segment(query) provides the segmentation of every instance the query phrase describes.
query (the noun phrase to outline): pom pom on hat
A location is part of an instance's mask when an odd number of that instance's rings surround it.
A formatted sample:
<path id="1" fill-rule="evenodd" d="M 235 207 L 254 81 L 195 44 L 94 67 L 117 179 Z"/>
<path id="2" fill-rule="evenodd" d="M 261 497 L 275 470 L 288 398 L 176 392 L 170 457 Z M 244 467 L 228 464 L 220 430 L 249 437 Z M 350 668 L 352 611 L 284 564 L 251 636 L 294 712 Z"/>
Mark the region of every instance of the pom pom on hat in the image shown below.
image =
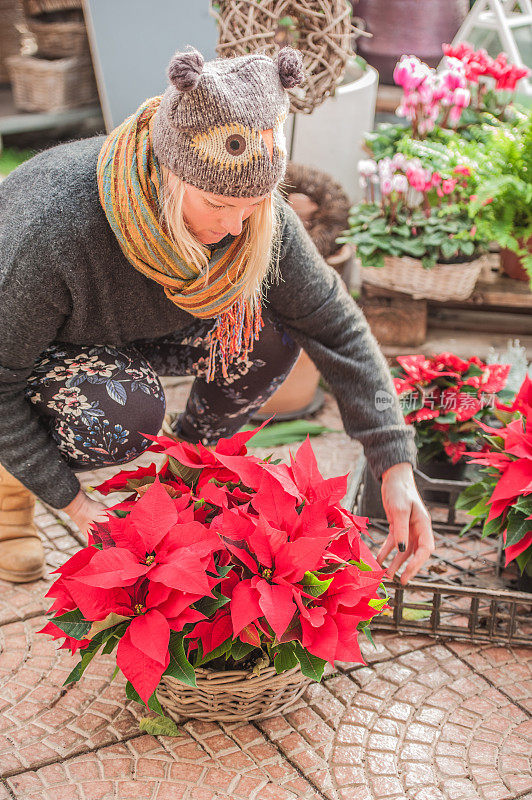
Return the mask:
<path id="1" fill-rule="evenodd" d="M 194 49 L 187 52 L 178 52 L 174 54 L 168 68 L 168 76 L 175 88 L 182 92 L 189 92 L 196 88 L 199 82 L 202 72 L 204 64 L 204 59 L 200 52 Z"/>
<path id="2" fill-rule="evenodd" d="M 288 46 L 280 50 L 277 57 L 279 74 L 281 82 L 284 88 L 289 89 L 301 84 L 304 78 L 304 74 L 301 54 L 296 50 Z"/>

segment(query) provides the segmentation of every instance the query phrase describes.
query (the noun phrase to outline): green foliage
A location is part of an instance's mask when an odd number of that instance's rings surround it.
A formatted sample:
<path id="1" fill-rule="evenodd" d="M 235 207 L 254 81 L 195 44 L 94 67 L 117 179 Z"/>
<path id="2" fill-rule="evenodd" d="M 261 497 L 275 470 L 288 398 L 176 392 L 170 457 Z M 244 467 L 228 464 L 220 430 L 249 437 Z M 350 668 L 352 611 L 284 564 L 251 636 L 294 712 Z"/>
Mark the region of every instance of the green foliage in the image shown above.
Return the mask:
<path id="1" fill-rule="evenodd" d="M 27 149 L 11 148 L 6 148 L 0 152 L 0 176 L 4 177 L 34 155 L 34 151 Z"/>
<path id="2" fill-rule="evenodd" d="M 379 267 L 384 265 L 384 256 L 409 256 L 421 260 L 425 268 L 430 268 L 438 262 L 467 260 L 473 257 L 480 243 L 477 236 L 471 236 L 471 224 L 466 207 L 455 204 L 431 209 L 428 217 L 421 208 L 411 210 L 403 206 L 395 210 L 395 220 L 386 218 L 385 213 L 377 203 L 362 203 L 351 209 L 349 220 L 349 231 L 339 241 L 349 241 L 356 246 L 357 254 L 363 266 Z"/>
<path id="3" fill-rule="evenodd" d="M 301 419 L 291 421 L 269 424 L 249 440 L 247 444 L 247 448 L 256 447 L 275 447 L 299 441 L 304 441 L 308 435 L 312 437 L 326 433 L 339 432 L 334 429 L 331 429 L 316 423 Z M 241 430 L 245 431 L 252 430 L 257 426 L 246 425 Z"/>
<path id="4" fill-rule="evenodd" d="M 518 254 L 532 279 L 532 255 L 526 247 L 526 242 L 532 235 L 532 112 L 525 120 L 511 130 L 502 127 L 494 133 L 490 141 L 489 156 L 478 172 L 481 177 L 476 199 L 470 204 L 469 213 L 474 219 L 479 234 Z"/>

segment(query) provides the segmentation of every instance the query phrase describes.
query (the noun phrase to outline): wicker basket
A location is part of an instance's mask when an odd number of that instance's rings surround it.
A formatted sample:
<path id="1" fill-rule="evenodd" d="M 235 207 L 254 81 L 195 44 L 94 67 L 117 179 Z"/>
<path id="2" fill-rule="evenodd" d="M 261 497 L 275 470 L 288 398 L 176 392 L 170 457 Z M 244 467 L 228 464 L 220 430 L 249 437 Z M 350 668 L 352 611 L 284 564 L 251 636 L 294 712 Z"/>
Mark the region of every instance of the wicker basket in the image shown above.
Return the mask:
<path id="1" fill-rule="evenodd" d="M 233 721 L 261 719 L 283 712 L 299 699 L 310 682 L 309 678 L 305 677 L 298 666 L 278 675 L 273 666 L 260 671 L 260 676 L 248 670 L 234 671 L 213 671 L 203 668 L 196 669 L 197 687 L 191 687 L 170 676 L 164 676 L 157 690 L 158 699 L 166 712 L 176 720 L 183 717 L 214 721 Z"/>
<path id="2" fill-rule="evenodd" d="M 44 13 L 54 12 L 69 9 L 82 9 L 82 0 L 22 0 L 23 8 L 26 16 L 35 16 Z"/>
<path id="3" fill-rule="evenodd" d="M 487 254 L 469 262 L 450 264 L 437 264 L 429 269 L 425 269 L 419 260 L 408 257 L 384 256 L 384 267 L 361 267 L 360 274 L 362 282 L 369 283 L 379 287 L 408 294 L 417 299 L 429 299 L 441 301 L 450 300 L 465 300 L 471 295 L 484 264 L 491 256 Z"/>
<path id="4" fill-rule="evenodd" d="M 34 36 L 37 43 L 37 52 L 38 56 L 54 58 L 60 58 L 81 55 L 87 55 L 89 51 L 89 44 L 85 25 L 82 17 L 73 12 L 73 19 L 61 21 L 49 21 L 44 17 L 27 19 L 27 24 L 30 31 Z"/>
<path id="5" fill-rule="evenodd" d="M 9 82 L 9 76 L 6 63 L 7 57 L 20 53 L 21 41 L 22 37 L 21 30 L 24 20 L 19 0 L 0 0 L 0 84 Z"/>
<path id="6" fill-rule="evenodd" d="M 63 111 L 97 101 L 98 95 L 92 64 L 90 58 L 81 56 L 52 60 L 43 59 L 30 56 L 15 56 L 8 59 L 8 67 L 11 79 L 15 104 L 18 109 L 28 111 Z"/>

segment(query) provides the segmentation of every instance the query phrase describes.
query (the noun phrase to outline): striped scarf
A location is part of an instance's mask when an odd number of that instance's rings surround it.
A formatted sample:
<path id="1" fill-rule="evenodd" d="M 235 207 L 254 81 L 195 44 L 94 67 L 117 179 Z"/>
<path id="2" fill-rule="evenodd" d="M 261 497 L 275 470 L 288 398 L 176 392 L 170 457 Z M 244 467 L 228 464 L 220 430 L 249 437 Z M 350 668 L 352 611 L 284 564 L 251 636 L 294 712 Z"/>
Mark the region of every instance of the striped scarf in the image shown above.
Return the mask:
<path id="1" fill-rule="evenodd" d="M 160 96 L 146 101 L 107 137 L 98 157 L 97 174 L 100 201 L 109 223 L 125 256 L 137 270 L 163 286 L 166 296 L 180 308 L 199 318 L 214 318 L 215 322 L 208 336 L 209 355 L 206 381 L 213 380 L 218 360 L 224 377 L 228 378 L 228 363 L 245 360 L 263 325 L 259 293 L 250 300 L 243 300 L 242 293 L 245 272 L 242 235 L 210 254 L 208 283 L 195 265 L 187 263 L 175 248 L 166 230 L 159 221 L 162 178 L 159 163 L 152 150 L 151 121 L 160 104 Z"/>

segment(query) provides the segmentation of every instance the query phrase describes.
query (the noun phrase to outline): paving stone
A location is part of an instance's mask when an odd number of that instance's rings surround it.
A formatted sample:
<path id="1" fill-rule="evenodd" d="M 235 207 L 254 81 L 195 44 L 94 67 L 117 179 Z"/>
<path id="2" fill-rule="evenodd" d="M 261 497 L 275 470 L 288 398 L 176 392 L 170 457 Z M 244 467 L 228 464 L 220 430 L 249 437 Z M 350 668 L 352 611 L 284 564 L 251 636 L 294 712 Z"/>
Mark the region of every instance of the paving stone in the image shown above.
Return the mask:
<path id="1" fill-rule="evenodd" d="M 483 676 L 520 705 L 532 713 L 532 648 L 515 646 L 509 647 L 497 645 L 475 645 L 465 642 L 449 642 L 449 648 L 470 665 L 475 671 Z"/>
<path id="2" fill-rule="evenodd" d="M 406 797 L 410 800 L 505 800 L 532 789 L 531 741 L 532 733 L 527 714 L 445 647 L 434 645 L 405 652 L 391 662 L 383 660 L 349 674 L 361 686 L 338 725 L 330 761 L 331 772 L 340 798 L 367 794 L 371 800 Z M 370 705 L 379 702 L 377 714 L 365 710 Z M 501 662 L 501 655 L 491 655 Z"/>
<path id="3" fill-rule="evenodd" d="M 299 778 L 293 770 L 289 777 L 292 783 L 298 782 L 299 795 L 283 784 L 273 783 L 265 772 L 258 770 L 253 763 L 245 770 L 240 766 L 235 769 L 224 768 L 213 758 L 186 732 L 177 739 L 140 736 L 122 744 L 100 749 L 48 766 L 25 772 L 7 779 L 6 784 L 16 798 L 27 800 L 56 800 L 56 798 L 88 800 L 131 800 L 136 797 L 145 800 L 177 800 L 181 798 L 219 800 L 295 800 L 316 797 L 313 789 Z"/>
<path id="4" fill-rule="evenodd" d="M 66 651 L 57 649 L 57 644 L 48 636 L 37 634 L 47 621 L 43 616 L 0 627 L 0 775 L 5 776 L 69 756 L 95 746 L 106 744 L 137 733 L 137 723 L 131 709 L 133 704 L 124 704 L 124 683 L 119 679 L 110 684 L 114 663 L 111 657 L 99 657 L 93 661 L 80 682 L 66 689 L 62 685 L 77 660 Z"/>

